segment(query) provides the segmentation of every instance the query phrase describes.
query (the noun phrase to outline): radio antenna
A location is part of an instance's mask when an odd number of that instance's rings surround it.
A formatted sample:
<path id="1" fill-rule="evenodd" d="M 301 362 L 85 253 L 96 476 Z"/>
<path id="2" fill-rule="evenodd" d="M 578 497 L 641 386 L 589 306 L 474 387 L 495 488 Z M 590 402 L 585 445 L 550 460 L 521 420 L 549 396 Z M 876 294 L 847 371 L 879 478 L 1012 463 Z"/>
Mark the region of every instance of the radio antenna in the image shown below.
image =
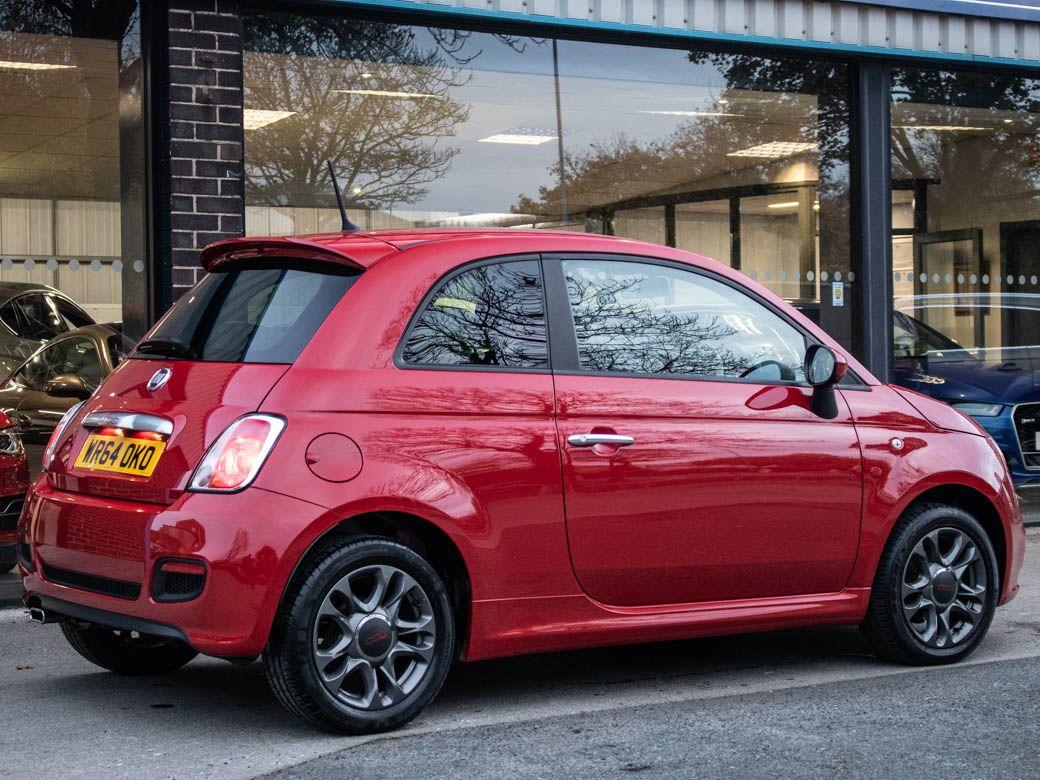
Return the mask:
<path id="1" fill-rule="evenodd" d="M 341 217 L 341 228 L 342 232 L 356 232 L 361 229 L 349 220 L 344 203 L 341 189 L 339 185 L 335 171 L 330 160 L 326 160 L 329 173 L 331 177 L 338 206 Z"/>

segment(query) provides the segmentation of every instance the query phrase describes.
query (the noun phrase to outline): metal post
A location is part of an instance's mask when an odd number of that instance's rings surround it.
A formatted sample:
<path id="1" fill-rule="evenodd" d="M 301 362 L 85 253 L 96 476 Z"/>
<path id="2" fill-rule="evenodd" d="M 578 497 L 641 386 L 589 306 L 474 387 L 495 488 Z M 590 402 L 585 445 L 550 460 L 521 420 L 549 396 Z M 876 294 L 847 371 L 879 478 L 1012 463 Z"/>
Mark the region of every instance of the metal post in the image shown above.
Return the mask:
<path id="1" fill-rule="evenodd" d="M 860 330 L 854 336 L 858 354 L 870 370 L 882 381 L 890 381 L 892 365 L 892 242 L 891 219 L 890 66 L 872 62 L 853 65 L 852 83 L 853 149 L 853 257 L 859 292 Z"/>

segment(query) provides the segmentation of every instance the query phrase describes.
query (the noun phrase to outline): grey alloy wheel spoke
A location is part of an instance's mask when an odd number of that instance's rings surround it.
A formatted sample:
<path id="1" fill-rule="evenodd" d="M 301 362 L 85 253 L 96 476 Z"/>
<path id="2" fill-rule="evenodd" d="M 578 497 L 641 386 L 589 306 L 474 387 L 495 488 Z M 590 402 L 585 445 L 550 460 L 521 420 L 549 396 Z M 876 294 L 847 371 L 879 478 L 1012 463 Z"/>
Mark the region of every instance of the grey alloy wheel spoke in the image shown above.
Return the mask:
<path id="1" fill-rule="evenodd" d="M 353 632 L 349 622 L 349 616 L 344 614 L 332 601 L 332 592 L 323 600 L 318 612 L 318 617 L 319 623 L 323 618 L 333 623 L 348 640 L 352 636 Z"/>
<path id="2" fill-rule="evenodd" d="M 346 657 L 344 659 L 342 655 L 337 658 L 342 658 L 343 662 L 339 664 L 334 663 L 337 659 L 332 659 L 319 672 L 323 682 L 327 688 L 332 689 L 339 690 L 343 684 L 344 680 L 354 672 L 358 665 L 362 662 L 357 659 Z"/>
<path id="3" fill-rule="evenodd" d="M 978 546 L 971 536 L 958 528 L 940 527 L 922 536 L 912 548 L 904 566 L 901 584 L 902 612 L 907 625 L 919 641 L 932 648 L 951 649 L 966 640 L 975 630 L 984 611 L 987 597 L 987 571 Z"/>
<path id="4" fill-rule="evenodd" d="M 365 709 L 370 709 L 379 703 L 379 685 L 378 676 L 375 668 L 372 663 L 364 659 L 359 659 L 357 666 L 359 675 L 363 686 L 363 692 L 358 701 L 358 705 Z"/>
<path id="5" fill-rule="evenodd" d="M 388 656 L 379 666 L 377 670 L 377 677 L 382 679 L 384 684 L 381 686 L 380 695 L 381 703 L 385 706 L 392 705 L 405 698 L 406 694 L 397 678 L 392 659 L 392 656 Z"/>
<path id="6" fill-rule="evenodd" d="M 388 707 L 408 698 L 425 678 L 433 659 L 437 638 L 437 623 L 430 598 L 420 583 L 410 574 L 390 564 L 361 565 L 339 579 L 329 590 L 319 605 L 315 616 L 312 643 L 313 662 L 324 687 L 339 705 L 352 709 L 373 710 Z M 371 629 L 365 629 L 374 622 L 378 631 L 381 624 L 391 631 L 389 649 L 382 652 L 364 639 L 371 636 Z"/>
<path id="7" fill-rule="evenodd" d="M 398 659 L 404 657 L 412 657 L 417 659 L 424 663 L 428 664 L 432 658 L 434 650 L 433 644 L 414 644 L 399 639 L 390 652 L 389 658 Z"/>
<path id="8" fill-rule="evenodd" d="M 963 534 L 957 533 L 952 539 L 949 547 L 945 553 L 940 552 L 940 559 L 943 566 L 953 566 L 970 543 Z"/>
<path id="9" fill-rule="evenodd" d="M 359 579 L 372 579 L 372 589 L 363 600 L 357 599 L 358 606 L 361 611 L 371 614 L 382 604 L 394 572 L 400 571 L 390 566 L 377 565 L 361 568 L 350 576 L 352 584 Z"/>
<path id="10" fill-rule="evenodd" d="M 949 610 L 947 609 L 941 610 L 937 608 L 937 621 L 938 629 L 936 637 L 936 642 L 939 647 L 945 647 L 951 643 L 952 637 L 952 631 Z"/>

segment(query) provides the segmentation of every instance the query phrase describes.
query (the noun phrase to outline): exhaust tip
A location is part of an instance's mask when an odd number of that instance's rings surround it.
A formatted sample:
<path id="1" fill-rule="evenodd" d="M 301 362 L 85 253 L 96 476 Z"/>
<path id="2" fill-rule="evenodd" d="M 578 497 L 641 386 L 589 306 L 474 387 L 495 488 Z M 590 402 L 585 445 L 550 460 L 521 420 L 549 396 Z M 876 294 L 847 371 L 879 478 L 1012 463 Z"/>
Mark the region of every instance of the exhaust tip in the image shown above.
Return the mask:
<path id="1" fill-rule="evenodd" d="M 41 607 L 30 607 L 28 610 L 30 620 L 43 624 L 47 623 L 47 614 Z"/>

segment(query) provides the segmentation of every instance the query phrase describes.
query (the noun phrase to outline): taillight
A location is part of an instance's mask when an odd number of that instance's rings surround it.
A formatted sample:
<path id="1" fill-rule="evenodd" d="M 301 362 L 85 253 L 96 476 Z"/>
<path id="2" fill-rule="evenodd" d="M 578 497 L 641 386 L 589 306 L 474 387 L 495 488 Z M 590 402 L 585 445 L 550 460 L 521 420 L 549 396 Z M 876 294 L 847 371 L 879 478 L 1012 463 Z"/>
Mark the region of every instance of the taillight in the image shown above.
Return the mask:
<path id="1" fill-rule="evenodd" d="M 243 417 L 231 424 L 228 428 L 208 450 L 189 481 L 189 490 L 199 492 L 230 492 L 246 488 L 256 476 L 285 426 L 285 422 L 282 418 L 267 415 L 256 414 Z"/>
<path id="2" fill-rule="evenodd" d="M 58 442 L 69 424 L 79 411 L 84 402 L 81 401 L 70 407 L 60 419 L 49 439 L 42 456 L 42 470 L 47 471 L 53 459 Z"/>

